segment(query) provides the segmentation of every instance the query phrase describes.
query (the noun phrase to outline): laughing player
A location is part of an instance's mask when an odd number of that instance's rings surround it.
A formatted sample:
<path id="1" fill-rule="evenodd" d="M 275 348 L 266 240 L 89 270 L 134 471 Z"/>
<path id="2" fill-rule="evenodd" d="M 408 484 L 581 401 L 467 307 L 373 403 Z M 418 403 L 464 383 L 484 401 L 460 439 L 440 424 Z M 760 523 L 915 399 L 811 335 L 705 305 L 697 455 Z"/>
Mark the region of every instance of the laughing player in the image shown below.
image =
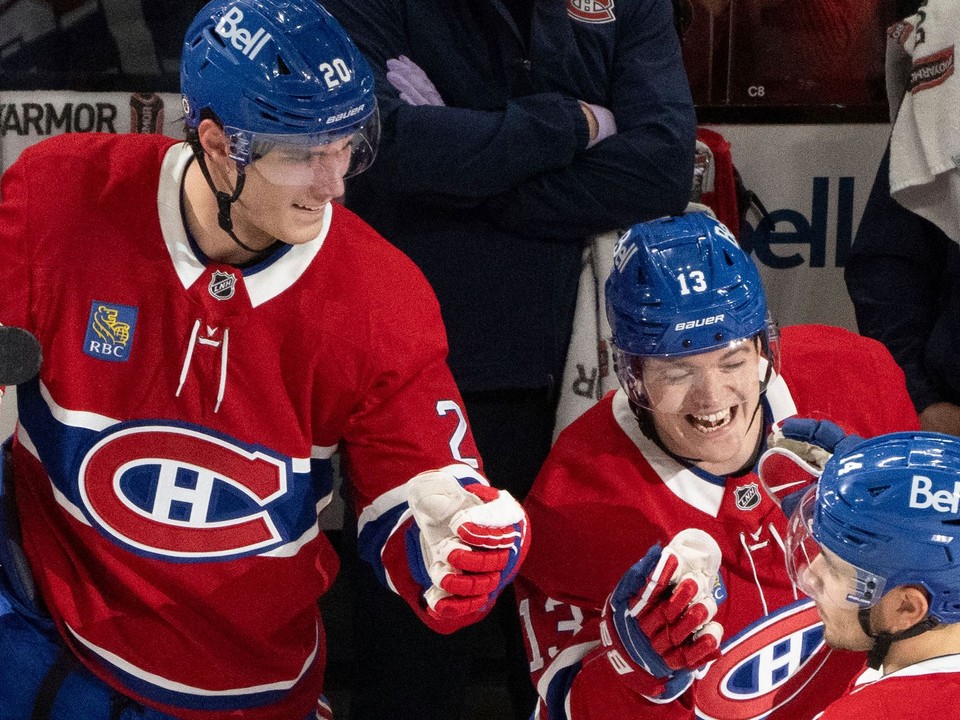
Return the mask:
<path id="1" fill-rule="evenodd" d="M 785 329 L 781 338 L 769 318 L 759 272 L 725 227 L 704 214 L 689 214 L 636 225 L 620 240 L 606 291 L 621 390 L 611 393 L 562 433 L 525 503 L 538 539 L 517 582 L 520 612 L 525 621 L 532 675 L 540 697 L 538 718 L 682 718 L 807 720 L 840 694 L 862 662 L 857 656 L 825 648 L 815 606 L 792 587 L 785 564 L 786 519 L 776 493 L 762 484 L 754 468 L 772 425 L 797 414 L 830 417 L 850 431 L 865 435 L 918 427 L 901 372 L 882 345 L 833 327 L 801 326 Z M 816 424 L 799 428 L 797 440 L 821 430 Z M 691 531 L 706 533 L 712 542 L 689 542 Z"/>
<path id="2" fill-rule="evenodd" d="M 157 135 L 64 135 L 27 149 L 3 177 L 0 211 L 0 323 L 24 327 L 39 337 L 45 361 L 38 378 L 18 388 L 19 418 L 0 487 L 0 718 L 70 720 L 300 720 L 331 717 L 322 693 L 325 645 L 317 604 L 337 573 L 337 556 L 318 526 L 318 513 L 332 500 L 332 455 L 340 447 L 357 509 L 361 551 L 380 577 L 432 628 L 447 633 L 481 618 L 520 564 L 526 545 L 526 518 L 518 502 L 487 485 L 446 359 L 447 347 L 436 298 L 416 266 L 351 213 L 330 201 L 344 193 L 343 178 L 370 165 L 377 146 L 378 120 L 372 72 L 338 24 L 312 0 L 216 0 L 198 13 L 185 39 L 181 73 L 187 144 Z"/>

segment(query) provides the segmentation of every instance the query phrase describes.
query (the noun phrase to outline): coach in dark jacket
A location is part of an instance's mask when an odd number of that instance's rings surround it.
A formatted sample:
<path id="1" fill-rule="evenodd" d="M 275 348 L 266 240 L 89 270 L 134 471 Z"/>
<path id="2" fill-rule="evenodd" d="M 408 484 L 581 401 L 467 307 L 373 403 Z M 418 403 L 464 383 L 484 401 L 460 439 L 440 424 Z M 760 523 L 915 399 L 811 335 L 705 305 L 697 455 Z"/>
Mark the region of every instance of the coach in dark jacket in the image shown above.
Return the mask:
<path id="1" fill-rule="evenodd" d="M 371 61 L 377 78 L 383 133 L 375 165 L 348 185 L 346 203 L 418 264 L 436 291 L 449 335 L 451 367 L 463 393 L 471 424 L 491 482 L 523 498 L 549 449 L 557 391 L 570 334 L 584 240 L 592 235 L 683 210 L 690 195 L 696 123 L 670 0 L 323 0 Z M 435 665 L 388 688 L 362 679 L 357 718 L 375 717 L 374 705 L 381 717 L 455 718 L 470 666 L 469 641 L 405 636 L 393 646 L 378 626 L 360 646 L 362 676 L 418 672 L 425 651 L 442 641 L 449 650 L 435 649 Z M 389 661 L 387 654 L 411 642 L 415 647 Z M 366 654 L 372 642 L 385 649 L 377 659 Z M 359 609 L 361 628 L 378 624 Z M 397 697 L 405 682 L 411 684 L 405 700 Z M 515 674 L 528 684 L 524 662 Z"/>

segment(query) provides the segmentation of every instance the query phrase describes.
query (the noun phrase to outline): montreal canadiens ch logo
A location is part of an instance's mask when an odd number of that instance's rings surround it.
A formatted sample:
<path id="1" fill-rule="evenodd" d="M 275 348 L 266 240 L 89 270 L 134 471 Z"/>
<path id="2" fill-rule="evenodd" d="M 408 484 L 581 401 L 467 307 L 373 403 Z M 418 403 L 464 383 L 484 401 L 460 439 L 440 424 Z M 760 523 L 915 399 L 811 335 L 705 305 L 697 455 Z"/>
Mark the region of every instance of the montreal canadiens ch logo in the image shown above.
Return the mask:
<path id="1" fill-rule="evenodd" d="M 567 12 L 570 17 L 581 22 L 601 24 L 615 21 L 614 8 L 614 0 L 567 0 Z"/>
<path id="2" fill-rule="evenodd" d="M 804 600 L 785 607 L 742 631 L 722 648 L 723 655 L 710 666 L 705 676 L 695 684 L 696 716 L 702 720 L 757 720 L 765 717 L 798 695 L 824 665 L 831 652 L 824 644 L 822 624 L 811 600 Z"/>
<path id="3" fill-rule="evenodd" d="M 79 491 L 85 510 L 95 525 L 114 540 L 136 552 L 188 561 L 257 553 L 279 544 L 283 538 L 265 508 L 271 501 L 287 493 L 288 477 L 287 463 L 260 450 L 250 450 L 229 439 L 180 426 L 126 426 L 102 438 L 85 455 L 78 472 Z"/>

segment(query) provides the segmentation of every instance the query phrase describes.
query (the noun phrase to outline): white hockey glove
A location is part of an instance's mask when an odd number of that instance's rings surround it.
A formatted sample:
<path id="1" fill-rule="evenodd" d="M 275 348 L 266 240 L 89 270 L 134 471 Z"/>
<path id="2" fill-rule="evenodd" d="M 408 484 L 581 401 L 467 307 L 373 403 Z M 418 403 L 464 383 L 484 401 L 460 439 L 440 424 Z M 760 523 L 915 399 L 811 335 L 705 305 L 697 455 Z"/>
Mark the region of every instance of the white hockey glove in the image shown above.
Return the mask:
<path id="1" fill-rule="evenodd" d="M 621 678 L 631 689 L 658 703 L 669 702 L 682 694 L 692 684 L 694 671 L 718 656 L 723 627 L 712 619 L 718 610 L 713 590 L 719 585 L 718 574 L 722 552 L 711 536 L 702 530 L 691 528 L 679 532 L 665 548 L 655 544 L 622 578 L 605 604 L 600 628 L 602 645 L 607 659 Z"/>
<path id="2" fill-rule="evenodd" d="M 863 440 L 858 435 L 846 435 L 844 430 L 831 421 L 791 417 L 774 425 L 767 441 L 767 449 L 758 460 L 758 473 L 765 490 L 783 510 L 788 517 L 802 496 L 802 491 L 820 477 L 828 460 L 837 452 L 843 452 L 845 448 Z"/>
<path id="3" fill-rule="evenodd" d="M 516 574 L 529 548 L 529 530 L 527 516 L 521 505 L 507 492 L 486 485 L 472 468 L 464 465 L 451 465 L 439 470 L 422 473 L 407 482 L 408 500 L 415 521 L 407 534 L 407 555 L 412 574 L 425 590 L 423 595 L 429 613 L 437 617 L 463 616 L 486 609 Z"/>

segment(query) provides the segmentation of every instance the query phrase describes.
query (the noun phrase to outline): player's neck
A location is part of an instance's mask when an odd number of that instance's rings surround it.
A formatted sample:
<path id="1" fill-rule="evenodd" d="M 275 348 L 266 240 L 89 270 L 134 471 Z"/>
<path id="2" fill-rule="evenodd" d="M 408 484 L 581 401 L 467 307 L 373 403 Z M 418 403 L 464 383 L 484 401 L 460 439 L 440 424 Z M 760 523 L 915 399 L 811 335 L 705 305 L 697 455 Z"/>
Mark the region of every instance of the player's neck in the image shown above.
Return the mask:
<path id="1" fill-rule="evenodd" d="M 950 624 L 939 626 L 914 637 L 894 642 L 883 661 L 883 671 L 886 675 L 923 661 L 940 656 L 960 653 L 960 624 Z"/>
<path id="2" fill-rule="evenodd" d="M 204 178 L 197 162 L 193 161 L 187 167 L 184 179 L 184 216 L 187 228 L 206 257 L 215 262 L 241 266 L 258 256 L 237 245 L 228 234 L 220 228 L 218 220 L 218 209 L 215 196 Z M 234 218 L 236 225 L 241 224 Z"/>

